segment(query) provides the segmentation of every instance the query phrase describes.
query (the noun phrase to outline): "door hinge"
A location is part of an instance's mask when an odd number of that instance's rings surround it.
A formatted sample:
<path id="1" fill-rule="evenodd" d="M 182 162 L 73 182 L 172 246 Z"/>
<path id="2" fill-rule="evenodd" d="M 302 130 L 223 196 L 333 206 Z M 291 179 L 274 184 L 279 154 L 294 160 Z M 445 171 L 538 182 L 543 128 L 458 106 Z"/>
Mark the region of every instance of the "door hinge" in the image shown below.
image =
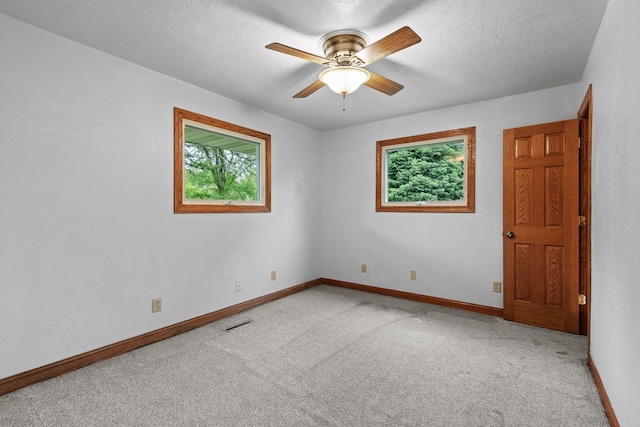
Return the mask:
<path id="1" fill-rule="evenodd" d="M 578 148 L 581 148 L 585 141 L 584 142 L 584 138 L 580 137 L 578 137 Z"/>
<path id="2" fill-rule="evenodd" d="M 586 216 L 579 216 L 578 219 L 578 224 L 581 228 L 582 227 L 586 226 Z"/>
<path id="3" fill-rule="evenodd" d="M 586 295 L 582 294 L 579 294 L 578 297 L 578 304 L 581 305 L 586 305 L 587 301 Z"/>

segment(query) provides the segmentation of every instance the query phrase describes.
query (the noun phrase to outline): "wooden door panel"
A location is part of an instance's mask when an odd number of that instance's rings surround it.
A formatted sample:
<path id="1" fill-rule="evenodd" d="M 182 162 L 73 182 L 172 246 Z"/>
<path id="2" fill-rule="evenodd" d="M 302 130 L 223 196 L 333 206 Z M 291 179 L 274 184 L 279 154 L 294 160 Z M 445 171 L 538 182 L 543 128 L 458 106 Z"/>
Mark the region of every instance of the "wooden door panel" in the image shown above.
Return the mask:
<path id="1" fill-rule="evenodd" d="M 522 138 L 515 138 L 515 150 L 514 157 L 517 159 L 526 159 L 531 158 L 531 137 L 526 137 Z"/>
<path id="2" fill-rule="evenodd" d="M 545 156 L 556 156 L 564 154 L 564 145 L 565 141 L 564 137 L 564 133 L 557 133 L 553 134 L 549 134 L 545 135 Z"/>
<path id="3" fill-rule="evenodd" d="M 532 281 L 533 247 L 529 244 L 516 244 L 514 247 L 514 252 L 515 272 L 514 276 L 515 286 L 515 300 L 532 302 Z"/>
<path id="4" fill-rule="evenodd" d="M 564 266 L 564 252 L 565 248 L 562 246 L 552 246 L 548 245 L 544 247 L 545 251 L 545 255 L 546 275 L 545 279 L 546 297 L 544 304 L 553 306 L 564 307 L 564 275 L 565 271 Z"/>
<path id="5" fill-rule="evenodd" d="M 504 317 L 508 320 L 576 333 L 578 326 L 578 232 L 577 228 L 578 212 L 578 169 L 577 120 L 572 120 L 508 130 L 504 131 L 503 217 L 504 233 Z M 505 236 L 508 231 L 512 231 L 511 238 Z"/>
<path id="6" fill-rule="evenodd" d="M 563 175 L 563 167 L 556 166 L 545 168 L 545 197 L 546 197 L 544 209 L 545 213 L 545 226 L 548 227 L 552 226 L 561 227 L 563 226 L 563 197 L 564 191 L 563 184 L 564 180 Z"/>
<path id="7" fill-rule="evenodd" d="M 532 225 L 533 211 L 533 172 L 531 168 L 519 169 L 515 170 L 514 177 L 515 216 L 513 222 L 515 226 L 525 226 L 527 227 Z"/>

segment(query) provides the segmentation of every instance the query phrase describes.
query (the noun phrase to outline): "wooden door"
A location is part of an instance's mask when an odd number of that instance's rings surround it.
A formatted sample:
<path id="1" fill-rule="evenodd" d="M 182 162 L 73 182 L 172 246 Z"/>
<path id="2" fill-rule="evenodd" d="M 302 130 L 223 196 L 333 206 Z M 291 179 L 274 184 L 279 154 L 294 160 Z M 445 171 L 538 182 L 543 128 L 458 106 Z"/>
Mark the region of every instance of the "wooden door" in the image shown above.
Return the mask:
<path id="1" fill-rule="evenodd" d="M 579 182 L 578 167 L 578 119 L 505 130 L 503 134 L 503 193 L 504 319 L 572 333 L 579 333 L 578 271 L 579 259 L 578 230 L 579 225 L 578 208 Z"/>

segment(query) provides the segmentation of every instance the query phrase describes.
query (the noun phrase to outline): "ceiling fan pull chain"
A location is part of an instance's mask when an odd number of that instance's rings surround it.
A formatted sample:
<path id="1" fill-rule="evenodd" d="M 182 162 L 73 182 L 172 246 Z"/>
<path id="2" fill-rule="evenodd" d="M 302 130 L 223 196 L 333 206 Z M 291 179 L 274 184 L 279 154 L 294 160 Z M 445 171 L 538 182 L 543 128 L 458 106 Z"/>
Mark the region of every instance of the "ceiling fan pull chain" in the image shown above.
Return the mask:
<path id="1" fill-rule="evenodd" d="M 343 94 L 343 112 L 346 111 L 346 94 Z"/>

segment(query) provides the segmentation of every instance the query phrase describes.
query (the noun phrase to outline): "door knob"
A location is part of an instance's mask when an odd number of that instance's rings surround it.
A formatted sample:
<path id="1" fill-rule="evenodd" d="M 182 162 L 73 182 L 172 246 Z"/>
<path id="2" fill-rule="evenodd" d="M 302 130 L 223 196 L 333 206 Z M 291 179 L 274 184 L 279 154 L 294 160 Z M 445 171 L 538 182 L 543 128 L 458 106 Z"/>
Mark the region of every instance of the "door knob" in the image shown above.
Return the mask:
<path id="1" fill-rule="evenodd" d="M 505 234 L 505 236 L 511 239 L 512 239 L 516 236 L 515 235 L 511 230 L 508 230 Z"/>

